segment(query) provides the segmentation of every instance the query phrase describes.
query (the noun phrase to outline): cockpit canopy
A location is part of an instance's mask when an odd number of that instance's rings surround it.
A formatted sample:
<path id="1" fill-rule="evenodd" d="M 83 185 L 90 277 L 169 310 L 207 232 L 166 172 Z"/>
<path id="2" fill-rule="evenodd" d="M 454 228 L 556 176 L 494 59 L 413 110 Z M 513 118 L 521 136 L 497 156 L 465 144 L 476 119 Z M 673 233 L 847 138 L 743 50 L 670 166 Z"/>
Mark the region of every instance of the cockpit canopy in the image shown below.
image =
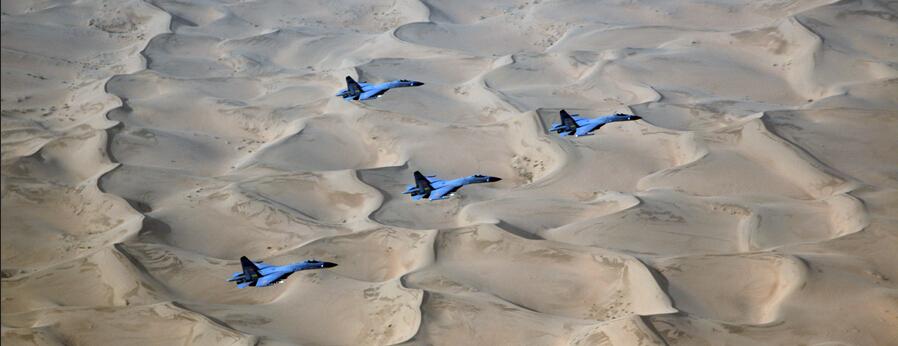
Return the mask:
<path id="1" fill-rule="evenodd" d="M 472 176 L 479 178 L 485 177 L 485 176 L 480 174 L 476 174 Z"/>
<path id="2" fill-rule="evenodd" d="M 398 81 L 403 82 L 410 82 L 410 80 L 405 79 L 401 79 Z"/>
<path id="3" fill-rule="evenodd" d="M 320 261 L 313 259 L 309 259 L 304 262 L 306 263 L 320 263 Z"/>

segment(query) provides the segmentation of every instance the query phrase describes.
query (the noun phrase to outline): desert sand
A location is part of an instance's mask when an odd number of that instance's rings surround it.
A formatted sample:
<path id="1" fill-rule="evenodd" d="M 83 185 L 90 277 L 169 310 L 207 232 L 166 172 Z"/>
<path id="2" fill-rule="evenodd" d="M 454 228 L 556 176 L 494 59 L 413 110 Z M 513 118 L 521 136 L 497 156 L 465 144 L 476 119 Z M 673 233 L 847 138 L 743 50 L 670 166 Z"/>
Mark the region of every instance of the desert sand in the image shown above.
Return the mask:
<path id="1" fill-rule="evenodd" d="M 898 345 L 898 4 L 886 1 L 539 1 L 328 0 L 324 1 L 12 0 L 2 2 L 2 344 L 7 345 L 242 345 Z M 226 281 L 243 256 L 278 264 L 313 258 L 339 263 L 334 269 L 300 272 L 273 287 L 238 289 Z M 502 182 L 467 186 L 447 201 L 413 201 L 401 193 L 416 169 L 448 179 L 478 173 L 502 177 Z M 563 138 L 547 131 L 562 108 L 589 117 L 618 112 L 640 115 L 643 120 L 608 124 L 587 137 Z M 347 75 L 372 82 L 404 78 L 425 82 L 424 86 L 392 90 L 377 100 L 350 103 L 334 96 Z"/>

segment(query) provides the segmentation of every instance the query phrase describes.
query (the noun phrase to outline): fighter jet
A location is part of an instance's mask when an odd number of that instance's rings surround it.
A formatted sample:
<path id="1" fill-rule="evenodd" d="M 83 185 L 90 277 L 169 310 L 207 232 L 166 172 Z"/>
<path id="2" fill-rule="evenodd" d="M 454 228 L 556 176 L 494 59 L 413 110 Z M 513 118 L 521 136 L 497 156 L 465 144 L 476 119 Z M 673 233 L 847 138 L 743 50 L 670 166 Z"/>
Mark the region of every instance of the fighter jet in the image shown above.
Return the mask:
<path id="1" fill-rule="evenodd" d="M 572 116 L 562 109 L 560 112 L 560 118 L 561 124 L 554 123 L 550 131 L 558 132 L 561 136 L 574 135 L 579 137 L 589 135 L 595 130 L 608 123 L 612 122 L 632 120 L 638 120 L 642 117 L 634 115 L 619 114 L 598 117 L 593 119 L 582 117 L 576 114 Z"/>
<path id="2" fill-rule="evenodd" d="M 477 174 L 470 176 L 447 181 L 431 176 L 425 176 L 418 171 L 414 171 L 415 185 L 408 185 L 406 190 L 402 194 L 411 194 L 413 200 L 419 200 L 423 198 L 428 198 L 431 200 L 439 200 L 447 198 L 462 187 L 469 184 L 495 182 L 502 180 L 498 177 L 486 176 Z"/>
<path id="3" fill-rule="evenodd" d="M 337 264 L 329 262 L 324 262 L 312 259 L 301 262 L 280 266 L 272 265 L 261 261 L 253 262 L 246 257 L 244 256 L 240 258 L 243 271 L 234 273 L 227 281 L 232 282 L 236 281 L 238 288 L 245 288 L 249 286 L 263 287 L 278 283 L 282 283 L 288 276 L 297 271 L 328 268 L 337 266 Z"/>
<path id="4" fill-rule="evenodd" d="M 374 85 L 366 82 L 358 83 L 349 76 L 346 77 L 347 88 L 340 90 L 336 96 L 344 98 L 344 100 L 365 100 L 379 97 L 392 88 L 411 87 L 420 86 L 425 84 L 421 82 L 402 79 L 382 83 Z"/>

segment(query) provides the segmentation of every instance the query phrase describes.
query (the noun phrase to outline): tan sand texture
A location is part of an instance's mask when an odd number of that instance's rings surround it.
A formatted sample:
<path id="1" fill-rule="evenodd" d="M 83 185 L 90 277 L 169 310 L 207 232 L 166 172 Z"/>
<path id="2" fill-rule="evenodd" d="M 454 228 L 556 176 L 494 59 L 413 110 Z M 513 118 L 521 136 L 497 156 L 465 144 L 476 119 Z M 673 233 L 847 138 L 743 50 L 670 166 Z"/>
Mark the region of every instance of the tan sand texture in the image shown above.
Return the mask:
<path id="1" fill-rule="evenodd" d="M 898 345 L 898 5 L 892 1 L 764 1 L 336 0 L 318 1 L 9 0 L 2 5 L 2 345 L 392 345 Z M 296 273 L 280 285 L 239 289 L 226 281 L 243 256 L 278 264 L 313 258 L 339 263 L 332 269 Z M 416 170 L 448 179 L 478 173 L 504 178 L 501 182 L 468 186 L 446 201 L 413 201 L 401 193 Z M 640 115 L 644 120 L 607 124 L 588 137 L 562 138 L 547 131 L 562 108 L 589 117 L 618 112 Z M 379 99 L 350 103 L 334 96 L 347 75 L 373 83 L 402 78 L 426 82 L 424 86 L 392 90 Z"/>

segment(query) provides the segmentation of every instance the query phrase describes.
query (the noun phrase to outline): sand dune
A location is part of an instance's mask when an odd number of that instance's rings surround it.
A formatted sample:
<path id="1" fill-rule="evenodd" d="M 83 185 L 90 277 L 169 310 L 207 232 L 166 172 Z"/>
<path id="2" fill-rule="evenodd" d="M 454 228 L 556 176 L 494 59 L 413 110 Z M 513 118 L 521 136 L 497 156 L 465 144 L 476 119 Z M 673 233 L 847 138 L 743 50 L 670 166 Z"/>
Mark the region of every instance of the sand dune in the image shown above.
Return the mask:
<path id="1" fill-rule="evenodd" d="M 898 339 L 898 110 L 898 7 L 886 1 L 480 1 L 168 1 L 2 2 L 2 340 L 3 344 L 97 344 L 600 345 L 891 345 Z M 328 270 L 299 272 L 280 285 L 240 290 L 225 281 L 244 256 L 277 264 L 316 258 L 340 264 Z M 479 173 L 502 177 L 500 182 L 467 186 L 445 201 L 414 201 L 401 193 L 416 170 L 448 179 Z M 621 112 L 640 115 L 643 120 L 607 124 L 588 137 L 562 138 L 548 131 L 561 109 L 587 116 Z M 424 86 L 391 90 L 378 99 L 354 103 L 333 97 L 347 75 L 371 83 L 403 78 L 424 81 Z"/>

